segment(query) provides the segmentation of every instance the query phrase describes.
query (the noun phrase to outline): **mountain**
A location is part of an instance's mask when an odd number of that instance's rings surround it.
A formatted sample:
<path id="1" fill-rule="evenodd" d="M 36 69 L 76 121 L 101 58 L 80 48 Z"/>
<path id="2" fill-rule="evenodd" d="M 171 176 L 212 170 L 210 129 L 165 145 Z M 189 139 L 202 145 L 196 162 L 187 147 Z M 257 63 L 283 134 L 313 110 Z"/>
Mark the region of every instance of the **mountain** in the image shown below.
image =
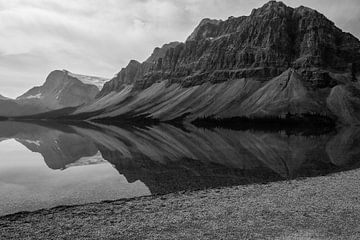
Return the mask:
<path id="1" fill-rule="evenodd" d="M 109 79 L 100 77 L 83 75 L 79 74 L 72 73 L 66 70 L 64 70 L 62 71 L 68 74 L 68 76 L 75 78 L 79 80 L 83 83 L 89 85 L 95 85 L 100 90 L 101 90 L 106 82 L 110 80 Z"/>
<path id="2" fill-rule="evenodd" d="M 0 100 L 9 100 L 11 99 L 4 96 L 0 95 Z"/>
<path id="3" fill-rule="evenodd" d="M 251 118 L 285 118 L 289 116 L 301 119 L 308 115 L 317 116 L 346 124 L 360 124 L 360 120 L 358 103 L 360 99 L 360 41 L 349 33 L 345 33 L 323 15 L 315 10 L 305 7 L 291 8 L 281 2 L 271 1 L 260 8 L 253 10 L 249 16 L 231 17 L 226 20 L 203 19 L 184 43 L 174 42 L 155 49 L 152 55 L 143 63 L 133 60 L 112 79 L 106 83 L 94 102 L 78 108 L 67 117 L 81 119 L 117 119 L 145 117 L 166 121 L 184 118 L 190 121 L 203 118 L 219 119 L 240 117 Z"/>
<path id="4" fill-rule="evenodd" d="M 5 116 L 11 116 L 28 115 L 69 107 L 74 107 L 89 103 L 95 99 L 95 97 L 99 92 L 106 80 L 103 78 L 74 74 L 65 70 L 55 70 L 48 75 L 45 82 L 42 86 L 32 88 L 28 91 L 14 100 L 10 99 L 4 99 L 0 98 L 0 115 Z"/>
<path id="5" fill-rule="evenodd" d="M 33 88 L 17 98 L 18 101 L 22 100 L 38 102 L 43 105 L 50 109 L 57 109 L 67 107 L 73 107 L 88 103 L 94 99 L 99 92 L 99 88 L 94 83 L 99 84 L 95 78 L 91 77 L 87 77 L 80 75 L 73 74 L 65 70 L 60 71 L 56 70 L 51 72 L 42 86 L 36 87 Z M 93 79 L 94 84 L 89 84 L 89 80 Z"/>

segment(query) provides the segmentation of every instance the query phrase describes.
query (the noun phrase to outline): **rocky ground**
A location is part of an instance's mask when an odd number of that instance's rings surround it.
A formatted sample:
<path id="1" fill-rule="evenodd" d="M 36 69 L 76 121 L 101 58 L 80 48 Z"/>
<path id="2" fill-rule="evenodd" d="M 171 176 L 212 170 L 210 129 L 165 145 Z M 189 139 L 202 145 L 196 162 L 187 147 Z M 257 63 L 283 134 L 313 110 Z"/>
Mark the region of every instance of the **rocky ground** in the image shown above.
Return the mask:
<path id="1" fill-rule="evenodd" d="M 147 197 L 129 200 L 123 200 L 68 207 L 58 207 L 53 209 L 5 216 L 0 218 L 0 239 L 360 239 L 360 188 L 359 184 L 360 176 L 360 170 L 356 170 L 332 175 L 291 181 L 278 182 L 264 185 L 256 185 L 171 194 L 163 196 Z"/>

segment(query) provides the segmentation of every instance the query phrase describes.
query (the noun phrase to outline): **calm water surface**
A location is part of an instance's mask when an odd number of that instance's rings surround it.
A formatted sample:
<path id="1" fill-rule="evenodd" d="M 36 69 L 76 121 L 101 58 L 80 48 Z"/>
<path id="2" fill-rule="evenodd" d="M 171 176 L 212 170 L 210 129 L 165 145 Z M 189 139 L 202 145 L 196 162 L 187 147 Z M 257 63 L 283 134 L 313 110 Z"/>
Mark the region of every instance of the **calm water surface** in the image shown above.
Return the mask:
<path id="1" fill-rule="evenodd" d="M 360 128 L 343 128 L 320 134 L 275 132 L 250 130 L 244 131 L 221 129 L 201 129 L 190 126 L 180 128 L 165 124 L 148 127 L 123 127 L 95 124 L 87 124 L 65 125 L 57 123 L 36 122 L 0 122 L 0 215 L 64 205 L 69 205 L 157 194 L 217 187 L 259 183 L 322 175 L 360 167 Z"/>

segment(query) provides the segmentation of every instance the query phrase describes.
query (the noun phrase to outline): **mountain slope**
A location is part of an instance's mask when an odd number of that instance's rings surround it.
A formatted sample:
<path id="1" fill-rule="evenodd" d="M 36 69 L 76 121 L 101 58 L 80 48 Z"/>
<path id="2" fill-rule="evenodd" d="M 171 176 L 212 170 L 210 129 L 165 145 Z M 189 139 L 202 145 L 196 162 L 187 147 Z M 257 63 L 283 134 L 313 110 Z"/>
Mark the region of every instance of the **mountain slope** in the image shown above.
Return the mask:
<path id="1" fill-rule="evenodd" d="M 325 115 L 326 107 L 321 103 L 321 99 L 312 98 L 310 91 L 305 88 L 301 77 L 294 69 L 289 69 L 277 77 L 271 80 L 249 97 L 242 102 L 238 108 L 234 108 L 224 113 L 224 117 L 240 116 L 239 115 L 250 117 L 284 117 L 288 114 L 295 115 L 299 115 L 309 113 L 315 113 Z"/>
<path id="2" fill-rule="evenodd" d="M 358 120 L 354 121 L 342 115 L 350 110 L 353 119 L 358 119 L 358 108 L 352 106 L 360 100 L 358 94 L 351 94 L 351 105 L 342 102 L 347 92 L 338 90 L 344 88 L 357 88 L 360 74 L 360 41 L 350 34 L 342 31 L 323 15 L 316 11 L 305 7 L 291 8 L 281 2 L 271 1 L 260 8 L 253 10 L 249 16 L 231 17 L 226 20 L 203 19 L 184 43 L 174 42 L 155 49 L 152 55 L 143 63 L 133 60 L 112 79 L 106 83 L 94 102 L 78 108 L 70 117 L 80 119 L 115 119 L 149 117 L 165 121 L 178 119 L 184 117 L 189 120 L 200 118 L 226 118 L 241 117 L 258 118 L 295 116 L 301 118 L 305 115 L 320 116 L 347 124 L 358 124 Z M 336 111 L 339 105 L 346 107 L 345 111 Z"/>
<path id="3" fill-rule="evenodd" d="M 84 83 L 73 75 L 66 71 L 61 71 L 57 70 L 50 73 L 45 82 L 42 86 L 33 88 L 17 98 L 18 101 L 31 101 L 38 102 L 43 105 L 50 109 L 56 109 L 66 107 L 72 107 L 81 105 L 89 102 L 93 100 L 100 90 L 94 85 L 86 84 Z"/>
<path id="4" fill-rule="evenodd" d="M 71 73 L 65 70 L 57 70 L 50 73 L 42 86 L 34 87 L 16 99 L 0 98 L 0 116 L 22 116 L 35 114 L 52 110 L 78 106 L 89 103 L 95 99 L 95 97 L 99 92 L 106 79 L 95 77 L 76 74 Z"/>
<path id="5" fill-rule="evenodd" d="M 353 35 L 343 32 L 324 16 L 314 10 L 305 7 L 293 8 L 288 7 L 281 2 L 271 1 L 260 8 L 253 10 L 250 16 L 236 18 L 232 17 L 224 21 L 204 19 L 184 43 L 176 43 L 169 46 L 165 45 L 160 49 L 155 49 L 152 60 L 139 64 L 133 81 L 136 87 L 142 89 L 147 87 L 159 80 L 170 79 L 174 82 L 178 82 L 185 86 L 202 84 L 204 82 L 214 82 L 253 77 L 264 80 L 268 80 L 282 73 L 290 67 L 295 68 L 302 76 L 308 86 L 316 88 L 330 85 L 327 69 L 339 71 L 355 73 L 360 71 L 360 43 Z M 157 51 L 164 51 L 165 53 L 155 56 Z"/>
<path id="6" fill-rule="evenodd" d="M 327 101 L 329 107 L 335 115 L 339 118 L 341 122 L 351 125 L 360 124 L 360 89 L 352 85 L 341 85 L 334 87 L 331 91 L 330 95 L 328 96 Z"/>

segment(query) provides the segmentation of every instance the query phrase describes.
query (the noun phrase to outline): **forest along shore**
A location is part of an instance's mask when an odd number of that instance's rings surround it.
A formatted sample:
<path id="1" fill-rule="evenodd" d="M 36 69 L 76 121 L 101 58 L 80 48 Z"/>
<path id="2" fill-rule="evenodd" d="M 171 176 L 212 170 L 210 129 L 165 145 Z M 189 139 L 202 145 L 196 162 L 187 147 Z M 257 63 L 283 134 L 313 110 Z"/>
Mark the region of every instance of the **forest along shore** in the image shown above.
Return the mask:
<path id="1" fill-rule="evenodd" d="M 143 197 L 130 200 L 123 200 L 49 209 L 0 217 L 0 239 L 176 239 L 325 239 L 360 239 L 360 185 L 360 170 L 354 170 L 325 176 L 295 180 L 235 187 L 169 194 L 162 196 Z"/>

